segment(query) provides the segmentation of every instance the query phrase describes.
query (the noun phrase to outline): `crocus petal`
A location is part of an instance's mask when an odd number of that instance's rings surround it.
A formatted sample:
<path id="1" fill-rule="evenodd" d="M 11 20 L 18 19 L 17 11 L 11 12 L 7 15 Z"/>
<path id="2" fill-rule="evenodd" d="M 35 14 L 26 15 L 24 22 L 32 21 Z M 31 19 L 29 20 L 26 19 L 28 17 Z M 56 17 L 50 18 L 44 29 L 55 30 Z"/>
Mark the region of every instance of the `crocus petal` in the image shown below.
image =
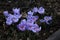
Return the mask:
<path id="1" fill-rule="evenodd" d="M 9 13 L 8 18 L 11 18 L 12 19 L 14 15 L 10 14 Z"/>
<path id="2" fill-rule="evenodd" d="M 8 25 L 11 25 L 12 23 L 12 21 L 6 21 L 7 26 Z"/>
<path id="3" fill-rule="evenodd" d="M 32 31 L 35 33 L 40 31 L 41 29 L 42 28 L 37 25 L 39 24 L 34 24 L 32 28 Z"/>
<path id="4" fill-rule="evenodd" d="M 20 8 L 16 8 L 14 9 L 13 7 L 12 11 L 13 9 L 14 14 L 19 15 L 20 13 Z"/>
<path id="5" fill-rule="evenodd" d="M 43 7 L 40 7 L 38 10 L 39 15 L 40 14 L 44 14 L 45 10 Z"/>
<path id="6" fill-rule="evenodd" d="M 28 23 L 27 22 L 26 29 L 31 31 L 33 26 L 32 25 L 34 24 Z"/>
<path id="7" fill-rule="evenodd" d="M 22 17 L 22 15 L 13 15 L 16 16 L 18 19 Z"/>
<path id="8" fill-rule="evenodd" d="M 33 14 L 32 10 L 31 12 L 30 10 L 28 13 L 29 16 L 32 16 Z"/>
<path id="9" fill-rule="evenodd" d="M 45 16 L 44 19 L 45 21 L 49 21 L 52 20 L 52 16 Z"/>
<path id="10" fill-rule="evenodd" d="M 3 12 L 4 16 L 8 16 L 8 11 L 5 11 Z"/>
<path id="11" fill-rule="evenodd" d="M 18 24 L 17 28 L 22 31 L 25 31 L 26 29 L 26 20 L 25 19 L 21 20 L 22 21 Z"/>
<path id="12" fill-rule="evenodd" d="M 31 18 L 33 16 L 29 16 L 29 15 L 25 18 L 27 18 L 27 20 Z"/>
<path id="13" fill-rule="evenodd" d="M 36 24 L 33 24 L 33 27 L 39 27 L 38 24 L 34 23 Z"/>
<path id="14" fill-rule="evenodd" d="M 19 19 L 15 18 L 12 19 L 12 20 L 14 23 L 18 22 Z"/>
<path id="15" fill-rule="evenodd" d="M 34 21 L 35 21 L 40 17 L 36 16 L 33 16 L 30 18 Z"/>
<path id="16" fill-rule="evenodd" d="M 12 14 L 9 14 L 7 18 L 5 19 L 8 20 L 12 20 L 13 16 Z"/>
<path id="17" fill-rule="evenodd" d="M 7 25 L 11 25 L 12 24 L 12 20 L 11 19 L 7 19 L 6 22 Z"/>
<path id="18" fill-rule="evenodd" d="M 34 12 L 38 12 L 38 8 L 36 7 L 35 7 L 31 10 Z"/>
<path id="19" fill-rule="evenodd" d="M 35 34 L 36 33 L 40 31 L 41 31 L 41 27 L 33 27 L 32 30 Z"/>
<path id="20" fill-rule="evenodd" d="M 32 16 L 28 18 L 27 17 L 27 21 L 34 22 L 38 19 L 38 16 Z"/>
<path id="21" fill-rule="evenodd" d="M 22 19 L 20 23 L 22 24 L 26 24 L 26 19 L 23 19 L 23 21 Z"/>
<path id="22" fill-rule="evenodd" d="M 27 24 L 28 22 L 32 24 L 35 22 L 31 19 L 29 20 L 27 20 Z"/>
<path id="23" fill-rule="evenodd" d="M 19 24 L 17 27 L 19 30 L 23 31 L 27 30 L 24 28 L 27 27 L 23 24 Z"/>
<path id="24" fill-rule="evenodd" d="M 41 24 L 42 22 L 46 22 L 44 21 L 46 20 L 40 19 Z"/>
<path id="25" fill-rule="evenodd" d="M 17 23 L 19 19 L 14 15 L 12 19 L 12 20 L 15 24 L 16 21 Z"/>

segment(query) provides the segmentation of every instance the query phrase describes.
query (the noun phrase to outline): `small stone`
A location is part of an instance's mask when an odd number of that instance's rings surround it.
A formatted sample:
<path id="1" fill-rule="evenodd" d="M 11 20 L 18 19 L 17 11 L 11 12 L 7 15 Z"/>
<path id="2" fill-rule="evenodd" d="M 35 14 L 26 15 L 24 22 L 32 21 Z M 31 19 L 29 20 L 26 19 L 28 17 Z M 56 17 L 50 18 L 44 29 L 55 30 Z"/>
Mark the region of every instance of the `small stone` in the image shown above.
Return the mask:
<path id="1" fill-rule="evenodd" d="M 30 40 L 28 37 L 27 40 Z"/>
<path id="2" fill-rule="evenodd" d="M 52 31 L 54 30 L 50 30 L 50 33 L 54 32 Z"/>
<path id="3" fill-rule="evenodd" d="M 60 15 L 60 12 L 57 12 L 57 15 Z"/>
<path id="4" fill-rule="evenodd" d="M 47 35 L 45 34 L 47 33 L 43 33 L 43 36 Z"/>

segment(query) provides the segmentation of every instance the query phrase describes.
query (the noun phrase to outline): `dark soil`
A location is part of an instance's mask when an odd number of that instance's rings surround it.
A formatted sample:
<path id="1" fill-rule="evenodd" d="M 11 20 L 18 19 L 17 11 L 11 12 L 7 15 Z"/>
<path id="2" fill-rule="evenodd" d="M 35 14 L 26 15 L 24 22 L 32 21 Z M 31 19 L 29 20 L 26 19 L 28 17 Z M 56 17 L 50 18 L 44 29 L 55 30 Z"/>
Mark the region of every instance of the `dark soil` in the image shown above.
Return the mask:
<path id="1" fill-rule="evenodd" d="M 14 1 L 10 0 L 12 1 L 8 0 L 0 0 L 0 40 L 45 40 L 46 39 L 55 32 L 59 29 L 60 29 L 60 0 L 12 0 Z M 13 7 L 17 7 L 21 8 L 21 14 L 22 12 L 25 13 L 30 10 L 34 7 L 36 6 L 37 7 L 43 6 L 44 7 L 46 12 L 45 11 L 45 15 L 41 15 L 43 16 L 49 15 L 53 16 L 53 19 L 50 25 L 44 24 L 46 23 L 41 24 L 38 22 L 37 21 L 38 25 L 41 25 L 42 26 L 42 30 L 38 33 L 34 33 L 30 31 L 27 31 L 27 30 L 23 32 L 18 30 L 16 27 L 16 26 L 18 23 L 10 25 L 11 26 L 6 25 L 5 20 L 6 22 L 5 17 L 3 14 L 3 11 L 6 10 L 7 10 L 11 13 L 13 14 L 12 9 Z M 36 14 L 39 16 L 40 16 L 40 15 Z"/>

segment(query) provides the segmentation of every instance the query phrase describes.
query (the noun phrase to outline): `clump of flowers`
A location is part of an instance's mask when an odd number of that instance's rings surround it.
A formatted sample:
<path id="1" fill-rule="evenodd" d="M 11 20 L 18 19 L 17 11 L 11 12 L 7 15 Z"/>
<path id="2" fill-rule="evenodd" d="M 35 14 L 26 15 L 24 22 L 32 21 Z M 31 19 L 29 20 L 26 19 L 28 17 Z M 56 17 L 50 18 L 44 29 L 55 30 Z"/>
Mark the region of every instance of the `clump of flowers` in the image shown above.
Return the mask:
<path id="1" fill-rule="evenodd" d="M 29 30 L 34 32 L 35 33 L 40 31 L 41 29 L 41 27 L 40 27 L 36 24 L 26 21 L 28 20 L 23 19 L 20 23 L 20 24 L 17 25 L 17 28 L 22 31 Z M 33 22 L 33 21 L 32 20 L 32 22 Z"/>
<path id="2" fill-rule="evenodd" d="M 49 24 L 49 22 L 47 22 L 52 20 L 52 16 L 45 16 L 44 19 L 41 19 L 40 22 L 46 22 L 44 23 Z"/>
<path id="3" fill-rule="evenodd" d="M 40 30 L 41 32 L 41 26 L 40 26 L 36 23 L 35 22 L 39 19 L 40 19 L 40 21 L 41 23 L 46 22 L 44 23 L 49 24 L 49 21 L 52 20 L 52 16 L 45 16 L 43 19 L 38 18 L 40 17 L 36 15 L 35 17 L 34 14 L 34 13 L 38 13 L 37 12 L 42 15 L 45 13 L 45 9 L 42 7 L 36 8 L 38 7 L 34 7 L 33 9 L 27 12 L 27 14 L 26 19 L 22 19 L 21 21 L 17 26 L 18 29 L 22 31 L 29 30 L 35 33 L 39 32 Z M 12 10 L 14 14 L 12 15 L 11 13 L 10 15 L 8 11 L 4 11 L 3 13 L 5 17 L 6 15 L 6 24 L 8 25 L 12 25 L 10 24 L 15 23 L 19 21 L 20 18 L 21 20 L 22 14 L 20 14 L 20 8 L 13 8 Z"/>
<path id="4" fill-rule="evenodd" d="M 38 7 L 35 7 L 31 10 L 36 13 L 37 12 L 40 14 L 44 14 L 45 13 L 45 9 L 42 7 L 36 8 Z"/>
<path id="5" fill-rule="evenodd" d="M 4 11 L 3 13 L 5 17 L 6 15 L 6 24 L 8 25 L 12 25 L 10 24 L 15 23 L 19 21 L 19 17 L 20 19 L 22 15 L 21 15 L 19 11 L 21 10 L 16 8 L 14 9 L 13 10 L 14 14 L 12 15 L 11 13 L 10 15 L 8 11 Z"/>

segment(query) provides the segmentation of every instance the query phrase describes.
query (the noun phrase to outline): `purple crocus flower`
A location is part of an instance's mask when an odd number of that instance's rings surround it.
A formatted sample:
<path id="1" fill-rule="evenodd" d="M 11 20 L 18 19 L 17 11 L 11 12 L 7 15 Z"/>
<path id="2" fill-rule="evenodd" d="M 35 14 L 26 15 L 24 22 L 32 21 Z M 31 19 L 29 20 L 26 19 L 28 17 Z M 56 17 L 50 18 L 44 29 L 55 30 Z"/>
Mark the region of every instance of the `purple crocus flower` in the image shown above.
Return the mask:
<path id="1" fill-rule="evenodd" d="M 22 20 L 21 20 L 20 24 L 17 25 L 17 28 L 22 31 L 25 31 L 26 29 L 26 20 L 24 19 Z"/>
<path id="2" fill-rule="evenodd" d="M 52 20 L 52 16 L 45 16 L 44 19 L 45 21 L 49 21 Z"/>
<path id="3" fill-rule="evenodd" d="M 44 19 L 41 19 L 40 22 L 44 22 L 48 24 L 50 23 L 48 21 L 52 20 L 52 16 L 45 16 Z"/>
<path id="4" fill-rule="evenodd" d="M 26 20 L 32 20 L 34 22 L 40 17 L 36 16 L 33 16 L 31 17 L 30 17 Z"/>
<path id="5" fill-rule="evenodd" d="M 20 17 L 17 15 L 15 15 L 9 14 L 7 18 L 6 19 L 6 23 L 8 21 L 12 21 L 11 25 L 13 23 L 19 22 L 18 21 Z"/>
<path id="6" fill-rule="evenodd" d="M 33 24 L 38 18 L 38 16 L 30 16 L 32 17 L 27 17 L 27 22 L 32 23 Z"/>
<path id="7" fill-rule="evenodd" d="M 37 24 L 33 24 L 29 23 L 27 25 L 27 30 L 29 30 L 35 33 L 40 31 L 41 30 L 41 26 L 40 28 Z"/>
<path id="8" fill-rule="evenodd" d="M 35 7 L 31 10 L 34 12 L 38 12 L 38 8 L 36 7 Z"/>
<path id="9" fill-rule="evenodd" d="M 12 15 L 14 16 L 10 15 L 11 18 L 12 16 L 12 20 L 14 23 L 19 21 L 19 17 L 20 19 L 22 15 Z"/>
<path id="10" fill-rule="evenodd" d="M 8 11 L 5 11 L 3 12 L 4 16 L 8 16 Z"/>
<path id="11" fill-rule="evenodd" d="M 23 24 L 20 24 L 16 26 L 18 27 L 17 28 L 22 31 L 23 31 L 27 30 L 25 28 L 27 27 Z"/>
<path id="12" fill-rule="evenodd" d="M 52 16 L 45 16 L 44 19 L 47 24 L 49 24 L 48 20 L 49 21 L 52 20 Z"/>
<path id="13" fill-rule="evenodd" d="M 19 19 L 15 16 L 13 16 L 12 20 L 15 24 L 16 21 L 17 23 Z"/>
<path id="14" fill-rule="evenodd" d="M 45 10 L 43 7 L 40 7 L 38 10 L 39 15 L 40 14 L 44 14 Z"/>
<path id="15" fill-rule="evenodd" d="M 20 19 L 22 15 L 18 16 L 20 15 L 13 15 L 12 19 L 13 23 L 15 23 L 19 21 L 19 17 Z"/>
<path id="16" fill-rule="evenodd" d="M 12 23 L 12 15 L 10 18 L 10 16 L 6 18 L 6 23 L 7 25 L 11 25 Z"/>
<path id="17" fill-rule="evenodd" d="M 7 21 L 7 19 L 11 19 L 12 21 L 13 15 L 11 14 L 10 13 L 6 19 Z"/>
<path id="18" fill-rule="evenodd" d="M 31 20 L 29 19 L 36 20 L 40 17 L 36 16 L 29 16 L 28 18 L 27 16 L 27 21 L 28 19 Z"/>
<path id="19" fill-rule="evenodd" d="M 33 26 L 33 24 L 28 22 L 27 23 L 26 29 L 31 31 Z"/>
<path id="20" fill-rule="evenodd" d="M 41 27 L 32 27 L 32 32 L 36 33 L 40 31 L 41 31 Z"/>
<path id="21" fill-rule="evenodd" d="M 9 25 L 8 23 L 10 23 L 9 21 L 11 21 L 11 25 L 13 23 L 14 23 L 18 22 L 20 17 L 21 16 L 9 14 L 7 18 L 6 19 L 6 24 Z"/>
<path id="22" fill-rule="evenodd" d="M 31 11 L 29 11 L 26 17 L 28 19 L 33 16 L 33 12 Z"/>
<path id="23" fill-rule="evenodd" d="M 33 14 L 32 10 L 31 12 L 30 10 L 28 13 L 28 16 L 32 16 Z"/>
<path id="24" fill-rule="evenodd" d="M 37 16 L 33 16 L 29 19 L 33 19 L 31 20 L 35 21 L 40 17 Z"/>
<path id="25" fill-rule="evenodd" d="M 27 23 L 26 19 L 23 19 L 23 21 L 22 19 L 20 23 L 22 24 L 26 24 Z"/>
<path id="26" fill-rule="evenodd" d="M 14 15 L 19 15 L 20 13 L 20 8 L 16 8 L 14 9 L 13 7 L 12 11 L 13 9 Z"/>
<path id="27" fill-rule="evenodd" d="M 9 19 L 7 19 L 6 22 L 7 25 L 11 25 L 12 23 L 13 22 Z"/>
<path id="28" fill-rule="evenodd" d="M 45 20 L 44 19 L 40 19 L 40 22 L 45 22 Z"/>
<path id="29" fill-rule="evenodd" d="M 32 31 L 35 33 L 40 31 L 41 30 L 41 26 L 40 28 L 37 24 L 34 24 L 32 28 Z"/>
<path id="30" fill-rule="evenodd" d="M 20 13 L 20 8 L 16 8 L 14 9 L 13 7 L 14 16 L 18 17 L 16 18 L 21 18 L 22 15 Z"/>

